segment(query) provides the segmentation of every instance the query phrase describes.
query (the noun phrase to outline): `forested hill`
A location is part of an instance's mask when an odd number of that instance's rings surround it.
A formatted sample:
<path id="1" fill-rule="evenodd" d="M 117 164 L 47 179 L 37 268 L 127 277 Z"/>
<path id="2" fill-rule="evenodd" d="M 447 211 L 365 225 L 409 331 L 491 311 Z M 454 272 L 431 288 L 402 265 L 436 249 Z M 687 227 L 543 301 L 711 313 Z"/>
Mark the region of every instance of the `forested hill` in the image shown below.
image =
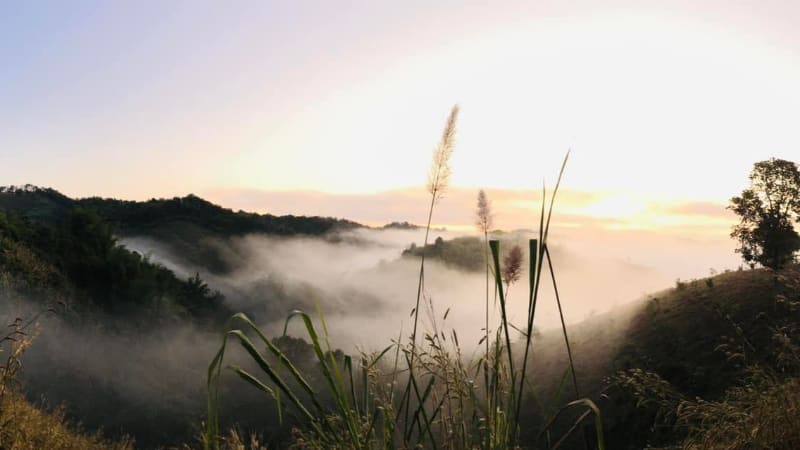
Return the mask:
<path id="1" fill-rule="evenodd" d="M 124 238 L 139 237 L 153 239 L 184 261 L 213 273 L 228 273 L 235 265 L 235 255 L 222 255 L 218 242 L 253 233 L 283 236 L 299 235 L 322 236 L 337 230 L 343 230 L 361 227 L 358 223 L 343 219 L 313 216 L 281 216 L 234 211 L 214 204 L 194 195 L 164 199 L 153 199 L 141 202 L 94 197 L 79 199 L 72 199 L 53 189 L 27 185 L 20 187 L 0 187 L 0 212 L 25 217 L 42 224 L 56 226 L 62 224 L 72 211 L 78 209 L 94 213 L 110 226 L 116 236 Z"/>
<path id="2" fill-rule="evenodd" d="M 117 232 L 123 235 L 162 234 L 165 228 L 201 227 L 206 232 L 224 236 L 258 233 L 285 235 L 303 234 L 310 235 L 321 235 L 336 229 L 347 229 L 361 227 L 358 223 L 343 219 L 326 217 L 260 214 L 229 210 L 191 194 L 169 199 L 152 199 L 144 202 L 119 200 L 96 197 L 72 199 L 53 189 L 26 185 L 21 187 L 0 187 L 0 211 L 17 213 L 38 221 L 57 222 L 72 208 L 81 207 L 92 210 L 115 226 Z"/>
<path id="3" fill-rule="evenodd" d="M 193 195 L 170 199 L 156 199 L 140 202 L 98 198 L 72 199 L 53 189 L 28 186 L 0 188 L 0 274 L 7 282 L 0 287 L 10 287 L 29 298 L 64 298 L 73 306 L 96 307 L 106 311 L 125 311 L 151 317 L 163 317 L 166 310 L 173 317 L 219 318 L 227 315 L 221 295 L 203 282 L 209 272 L 223 273 L 233 269 L 232 256 L 222 254 L 218 243 L 227 239 L 251 233 L 279 235 L 323 235 L 334 230 L 360 227 L 358 223 L 334 218 L 261 215 L 226 209 Z M 117 238 L 135 237 L 154 239 L 199 270 L 200 275 L 186 279 L 176 276 L 172 271 L 125 247 Z"/>

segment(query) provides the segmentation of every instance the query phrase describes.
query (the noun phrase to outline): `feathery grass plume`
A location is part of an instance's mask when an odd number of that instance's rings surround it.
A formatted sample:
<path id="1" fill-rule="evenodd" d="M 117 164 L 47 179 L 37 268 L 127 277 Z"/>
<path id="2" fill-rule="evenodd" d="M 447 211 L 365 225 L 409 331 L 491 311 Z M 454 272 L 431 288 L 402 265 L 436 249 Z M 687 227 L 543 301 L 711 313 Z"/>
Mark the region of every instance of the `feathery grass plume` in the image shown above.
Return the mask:
<path id="1" fill-rule="evenodd" d="M 429 173 L 427 187 L 429 193 L 431 194 L 434 201 L 441 199 L 448 186 L 449 180 L 451 173 L 450 158 L 454 149 L 455 141 L 456 126 L 459 109 L 459 105 L 453 105 L 440 141 L 433 152 L 432 162 Z"/>
<path id="2" fill-rule="evenodd" d="M 409 379 L 404 396 L 406 416 L 406 423 L 408 423 L 408 415 L 410 411 L 410 391 L 413 386 L 417 399 L 421 402 L 421 395 L 415 379 L 413 365 L 416 354 L 417 337 L 420 303 L 424 288 L 424 277 L 425 251 L 427 247 L 433 212 L 436 202 L 441 199 L 448 185 L 451 170 L 449 161 L 454 149 L 457 118 L 459 111 L 459 106 L 454 104 L 449 115 L 440 141 L 434 150 L 428 180 L 427 188 L 431 196 L 421 257 L 418 285 L 415 307 L 412 311 L 414 322 L 411 338 L 412 350 L 408 361 L 409 371 Z"/>
<path id="3" fill-rule="evenodd" d="M 433 153 L 432 163 L 429 173 L 427 189 L 431 195 L 431 199 L 426 227 L 425 237 L 422 249 L 417 297 L 415 307 L 413 311 L 414 319 L 414 324 L 411 337 L 412 345 L 416 345 L 419 311 L 419 306 L 424 284 L 424 273 L 425 251 L 427 247 L 433 212 L 435 203 L 440 199 L 447 188 L 451 172 L 449 161 L 454 148 L 456 128 L 459 106 L 454 104 L 450 113 L 440 141 Z"/>
<path id="4" fill-rule="evenodd" d="M 483 189 L 480 189 L 478 195 L 476 213 L 476 225 L 479 230 L 486 235 L 493 225 L 493 215 L 491 203 Z"/>
<path id="5" fill-rule="evenodd" d="M 493 214 L 491 208 L 491 203 L 486 194 L 484 189 L 480 189 L 477 197 L 476 220 L 476 225 L 479 231 L 483 232 L 484 242 L 485 290 L 485 321 L 483 341 L 485 345 L 485 353 L 483 361 L 484 381 L 485 386 L 489 387 L 489 380 L 490 376 L 489 369 L 490 348 L 489 329 L 489 291 L 490 281 L 489 248 L 488 233 L 493 224 Z M 490 397 L 491 393 L 488 388 L 486 391 L 486 404 L 491 405 Z"/>
<path id="6" fill-rule="evenodd" d="M 502 271 L 501 275 L 503 280 L 506 284 L 506 289 L 520 278 L 522 266 L 522 249 L 517 245 L 515 245 L 508 254 L 504 257 Z"/>

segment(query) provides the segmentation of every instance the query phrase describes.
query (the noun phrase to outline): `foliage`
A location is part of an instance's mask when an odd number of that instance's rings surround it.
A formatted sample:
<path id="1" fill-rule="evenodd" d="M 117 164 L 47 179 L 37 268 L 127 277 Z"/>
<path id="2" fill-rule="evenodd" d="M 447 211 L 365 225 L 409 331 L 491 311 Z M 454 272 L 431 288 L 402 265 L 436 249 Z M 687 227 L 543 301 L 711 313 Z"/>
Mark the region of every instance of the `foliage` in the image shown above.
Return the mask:
<path id="1" fill-rule="evenodd" d="M 120 231 L 126 234 L 135 234 L 142 233 L 180 221 L 198 225 L 210 232 L 221 235 L 240 235 L 250 233 L 261 233 L 285 235 L 301 234 L 320 235 L 338 228 L 352 228 L 360 225 L 347 220 L 321 217 L 286 216 L 262 215 L 240 211 L 236 212 L 213 204 L 197 196 L 191 194 L 184 197 L 177 197 L 170 199 L 154 199 L 144 202 L 135 202 L 93 197 L 77 201 L 83 206 L 95 210 L 102 216 L 112 222 L 120 225 Z"/>
<path id="2" fill-rule="evenodd" d="M 384 225 L 382 228 L 387 229 L 410 230 L 416 230 L 421 228 L 420 226 L 410 223 L 406 221 L 399 222 L 395 221 Z"/>
<path id="3" fill-rule="evenodd" d="M 93 211 L 117 227 L 122 234 L 138 234 L 178 222 L 187 222 L 202 226 L 210 232 L 226 235 L 236 235 L 256 232 L 282 235 L 303 234 L 320 235 L 337 228 L 351 228 L 361 226 L 351 221 L 326 217 L 283 216 L 249 213 L 242 211 L 235 212 L 211 203 L 193 194 L 169 199 L 153 199 L 142 202 L 93 197 L 81 199 L 72 199 L 51 188 L 44 188 L 31 185 L 0 187 L 0 210 L 9 213 L 15 212 L 42 222 L 57 222 L 70 210 L 79 207 Z"/>
<path id="4" fill-rule="evenodd" d="M 403 251 L 402 255 L 408 257 L 421 257 L 424 253 L 426 258 L 437 260 L 453 267 L 474 272 L 482 270 L 486 267 L 486 263 L 484 255 L 484 244 L 483 240 L 473 236 L 465 236 L 449 240 L 445 240 L 439 237 L 433 243 L 426 246 L 417 246 L 413 244 L 408 248 Z"/>
<path id="5" fill-rule="evenodd" d="M 78 449 L 93 450 L 134 450 L 133 442 L 129 439 L 125 438 L 115 441 L 108 441 L 100 434 L 85 434 L 81 427 L 67 420 L 64 408 L 58 408 L 49 412 L 30 403 L 16 392 L 11 392 L 0 399 L 0 447 L 6 449 L 37 449 L 70 450 Z"/>
<path id="6" fill-rule="evenodd" d="M 677 411 L 679 424 L 689 426 L 692 431 L 684 443 L 684 448 L 692 450 L 742 450 L 756 448 L 783 450 L 790 450 L 800 448 L 800 426 L 796 417 L 800 409 L 800 378 L 775 378 L 762 374 L 752 376 L 744 386 L 732 388 L 721 401 L 706 401 L 701 399 L 687 400 L 680 404 Z"/>
<path id="7" fill-rule="evenodd" d="M 55 293 L 57 300 L 70 300 L 71 306 L 110 312 L 119 311 L 133 312 L 158 319 L 168 312 L 204 320 L 216 320 L 217 314 L 228 315 L 222 307 L 222 296 L 208 288 L 197 275 L 186 280 L 179 279 L 173 272 L 118 244 L 112 228 L 109 223 L 90 210 L 76 208 L 69 211 L 57 223 L 42 223 L 17 214 L 0 214 L 0 271 L 13 279 L 13 287 L 24 293 Z"/>
<path id="8" fill-rule="evenodd" d="M 22 355 L 31 344 L 36 330 L 37 315 L 26 321 L 18 317 L 8 327 L 8 331 L 0 340 L 0 353 L 3 357 L 0 363 L 0 449 L 42 449 L 65 450 L 81 449 L 92 450 L 133 450 L 133 443 L 127 437 L 115 442 L 105 440 L 100 433 L 92 435 L 84 434 L 79 426 L 69 423 L 62 407 L 49 412 L 28 402 L 19 391 L 17 376 L 22 366 Z"/>
<path id="9" fill-rule="evenodd" d="M 729 208 L 742 218 L 739 224 L 735 226 L 731 235 L 738 240 L 741 246 L 737 250 L 748 265 L 760 264 L 765 267 L 777 269 L 793 261 L 797 250 L 800 250 L 800 235 L 795 231 L 793 223 L 800 220 L 800 172 L 794 162 L 774 158 L 756 163 L 750 175 L 750 188 L 744 190 L 741 195 L 731 198 Z"/>
<path id="10" fill-rule="evenodd" d="M 328 217 L 281 216 L 234 211 L 218 206 L 194 195 L 164 199 L 153 199 L 143 202 L 118 200 L 95 197 L 80 199 L 71 199 L 52 189 L 27 185 L 22 187 L 10 187 L 0 188 L 0 212 L 24 216 L 36 222 L 57 226 L 75 209 L 82 209 L 96 214 L 120 236 L 147 236 L 166 246 L 170 251 L 215 273 L 228 273 L 235 267 L 234 262 L 227 259 L 231 255 L 220 251 L 218 241 L 253 233 L 280 235 L 295 235 L 299 234 L 321 236 L 336 230 L 360 227 L 356 222 Z"/>
<path id="11" fill-rule="evenodd" d="M 490 236 L 486 234 L 485 239 L 474 236 L 464 236 L 446 240 L 440 237 L 436 238 L 433 243 L 426 246 L 419 246 L 412 244 L 402 251 L 402 256 L 420 258 L 424 252 L 426 258 L 438 261 L 453 268 L 474 272 L 484 271 L 488 265 L 488 260 L 484 253 L 488 254 L 488 241 Z M 512 250 L 523 242 L 518 235 L 510 234 L 498 239 L 502 242 L 501 255 L 504 261 Z M 521 255 L 521 258 L 525 256 L 524 250 Z M 493 237 L 498 235 L 493 233 Z"/>
<path id="12" fill-rule="evenodd" d="M 614 378 L 615 384 L 636 400 L 638 420 L 648 417 L 653 421 L 646 440 L 651 445 L 674 445 L 677 441 L 683 449 L 739 449 L 762 448 L 785 449 L 796 448 L 800 440 L 800 427 L 796 418 L 800 402 L 800 305 L 800 266 L 793 265 L 776 272 L 755 271 L 726 273 L 714 277 L 713 289 L 705 289 L 694 283 L 680 291 L 668 299 L 641 329 L 650 328 L 652 333 L 664 337 L 656 342 L 637 332 L 629 338 L 651 349 L 645 358 L 634 364 L 640 367 L 619 372 Z M 717 317 L 712 321 L 709 314 Z"/>

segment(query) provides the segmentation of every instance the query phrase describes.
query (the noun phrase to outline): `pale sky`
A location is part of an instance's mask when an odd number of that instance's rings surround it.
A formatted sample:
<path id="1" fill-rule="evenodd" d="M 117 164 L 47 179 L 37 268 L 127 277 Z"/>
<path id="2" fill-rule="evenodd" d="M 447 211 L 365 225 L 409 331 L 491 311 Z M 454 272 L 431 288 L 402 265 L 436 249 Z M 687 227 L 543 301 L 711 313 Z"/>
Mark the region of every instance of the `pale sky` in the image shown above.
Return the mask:
<path id="1" fill-rule="evenodd" d="M 572 225 L 602 219 L 608 229 L 684 229 L 690 225 L 727 231 L 733 219 L 723 211 L 728 198 L 745 188 L 752 163 L 771 157 L 800 160 L 800 1 L 629 1 L 516 2 L 454 1 L 272 1 L 0 2 L 0 184 L 34 184 L 53 187 L 73 197 L 94 195 L 141 199 L 197 193 L 228 207 L 265 212 L 343 216 L 368 223 L 418 219 L 426 208 L 406 216 L 397 198 L 418 198 L 425 182 L 430 156 L 452 104 L 461 105 L 452 181 L 455 198 L 438 222 L 454 225 L 471 224 L 469 203 L 480 186 L 495 192 L 506 205 L 501 225 L 524 225 L 539 199 L 521 196 L 537 194 L 543 179 L 552 183 L 566 149 L 573 149 L 563 184 L 576 200 L 560 210 Z"/>

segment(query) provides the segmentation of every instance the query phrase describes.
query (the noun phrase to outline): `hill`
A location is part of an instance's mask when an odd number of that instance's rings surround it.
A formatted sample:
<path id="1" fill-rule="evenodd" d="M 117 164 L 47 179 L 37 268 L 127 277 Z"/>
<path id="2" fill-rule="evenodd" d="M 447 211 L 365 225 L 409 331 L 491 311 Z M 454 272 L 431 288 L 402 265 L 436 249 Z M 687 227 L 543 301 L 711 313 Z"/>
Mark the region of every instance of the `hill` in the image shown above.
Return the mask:
<path id="1" fill-rule="evenodd" d="M 225 273 L 231 271 L 231 264 L 219 251 L 215 241 L 255 233 L 284 236 L 301 235 L 322 236 L 336 230 L 359 228 L 363 225 L 348 220 L 328 217 L 260 214 L 229 210 L 192 194 L 168 199 L 153 199 L 141 202 L 96 197 L 72 199 L 53 189 L 26 185 L 19 187 L 0 187 L 0 212 L 24 216 L 41 223 L 59 224 L 72 209 L 79 208 L 94 212 L 111 226 L 115 234 L 121 237 L 146 237 L 154 239 L 182 258 L 215 273 Z"/>
<path id="2" fill-rule="evenodd" d="M 73 317 L 78 320 L 95 313 L 128 316 L 124 322 L 135 323 L 138 318 L 154 323 L 185 318 L 214 322 L 223 320 L 230 312 L 223 307 L 221 294 L 213 291 L 197 276 L 185 280 L 177 277 L 173 272 L 141 255 L 119 245 L 108 223 L 91 211 L 78 208 L 67 211 L 57 223 L 39 222 L 17 214 L 0 213 L 0 299 L 20 297 L 36 300 L 44 305 L 60 304 L 78 315 Z"/>
<path id="3" fill-rule="evenodd" d="M 728 272 L 706 278 L 676 283 L 676 287 L 650 295 L 642 301 L 593 317 L 568 329 L 581 393 L 594 398 L 602 410 L 609 448 L 634 449 L 679 446 L 684 438 L 698 432 L 698 425 L 686 417 L 695 398 L 712 410 L 714 405 L 730 409 L 730 397 L 760 382 L 754 373 L 767 373 L 773 388 L 797 379 L 800 369 L 796 347 L 800 342 L 800 319 L 797 315 L 797 303 L 800 299 L 800 266 L 795 265 L 779 272 L 764 269 Z M 563 339 L 560 333 L 544 333 L 535 344 L 532 377 L 537 380 L 538 400 L 560 405 L 571 399 L 575 394 L 557 386 L 568 366 Z M 792 408 L 791 403 L 800 397 L 800 391 L 793 389 L 794 397 L 786 399 L 785 407 Z M 794 428 L 795 436 L 800 437 L 800 429 Z"/>
<path id="4" fill-rule="evenodd" d="M 0 212 L 16 212 L 36 220 L 46 222 L 56 221 L 72 208 L 81 207 L 92 210 L 117 227 L 117 231 L 124 235 L 151 234 L 178 224 L 192 224 L 217 235 L 239 235 L 249 233 L 259 233 L 285 235 L 301 234 L 322 235 L 335 229 L 360 227 L 362 225 L 348 220 L 314 216 L 310 217 L 289 215 L 281 216 L 234 211 L 214 204 L 192 194 L 168 199 L 152 199 L 144 202 L 95 197 L 72 199 L 51 188 L 26 185 L 21 187 L 9 186 L 0 188 Z"/>
<path id="5" fill-rule="evenodd" d="M 424 253 L 427 258 L 438 260 L 446 265 L 463 270 L 474 272 L 484 271 L 485 263 L 485 244 L 482 237 L 470 236 L 464 236 L 446 240 L 441 237 L 434 238 L 434 242 L 423 247 L 412 244 L 402 252 L 402 257 L 419 258 Z M 526 249 L 528 236 L 522 231 L 506 232 L 492 231 L 490 239 L 498 239 L 504 242 L 501 246 L 502 256 L 506 255 L 515 244 Z"/>

